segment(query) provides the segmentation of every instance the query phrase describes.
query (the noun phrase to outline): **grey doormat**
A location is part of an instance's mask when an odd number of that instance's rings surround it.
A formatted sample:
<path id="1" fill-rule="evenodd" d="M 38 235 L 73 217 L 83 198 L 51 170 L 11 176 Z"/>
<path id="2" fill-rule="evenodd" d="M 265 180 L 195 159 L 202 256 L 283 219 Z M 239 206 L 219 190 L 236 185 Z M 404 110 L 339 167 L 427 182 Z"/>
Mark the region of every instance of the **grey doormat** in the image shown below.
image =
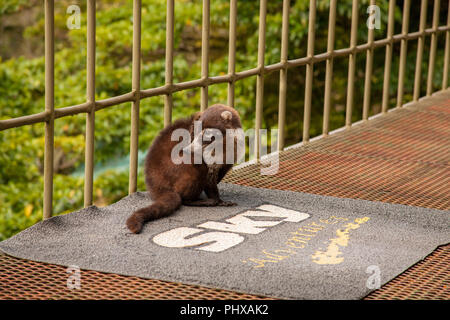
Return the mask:
<path id="1" fill-rule="evenodd" d="M 147 223 L 140 235 L 131 234 L 125 227 L 126 218 L 136 209 L 147 205 L 150 200 L 145 193 L 135 193 L 106 208 L 91 207 L 43 221 L 0 243 L 0 250 L 15 257 L 68 266 L 73 265 L 86 269 L 228 289 L 240 292 L 292 299 L 359 299 L 396 276 L 429 254 L 438 246 L 450 242 L 449 225 L 449 211 L 445 211 L 359 200 L 337 198 L 293 192 L 251 188 L 227 184 L 220 184 L 223 199 L 238 202 L 237 207 L 182 207 L 174 216 Z"/>

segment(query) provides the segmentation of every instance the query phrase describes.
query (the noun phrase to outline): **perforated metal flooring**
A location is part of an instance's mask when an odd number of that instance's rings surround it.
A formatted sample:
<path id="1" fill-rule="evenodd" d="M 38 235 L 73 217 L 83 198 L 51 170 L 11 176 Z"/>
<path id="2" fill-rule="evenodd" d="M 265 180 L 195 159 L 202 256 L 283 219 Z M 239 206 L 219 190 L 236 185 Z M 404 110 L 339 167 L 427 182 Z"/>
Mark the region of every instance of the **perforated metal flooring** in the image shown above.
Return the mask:
<path id="1" fill-rule="evenodd" d="M 334 134 L 301 147 L 284 151 L 280 155 L 279 172 L 272 176 L 261 176 L 259 165 L 252 165 L 233 171 L 225 177 L 225 181 L 254 187 L 298 191 L 340 197 L 355 198 L 448 210 L 450 206 L 450 110 L 450 89 L 413 105 L 394 111 L 348 130 Z M 134 277 L 130 277 L 85 270 L 81 271 L 82 286 L 80 290 L 68 290 L 66 284 L 68 277 L 65 267 L 19 259 L 0 254 L 0 299 L 265 299 L 261 297 L 223 290 Z M 369 299 L 450 299 L 450 244 L 439 248 L 426 258 L 365 298 Z"/>
<path id="2" fill-rule="evenodd" d="M 277 174 L 262 176 L 260 172 L 261 166 L 256 164 L 231 172 L 226 178 L 227 182 L 262 188 L 297 191 L 331 196 L 379 201 L 439 209 L 450 209 L 450 93 L 438 95 L 413 106 L 393 111 L 386 115 L 371 120 L 365 124 L 355 126 L 350 130 L 344 131 L 310 143 L 304 146 L 284 151 L 279 155 L 279 170 Z"/>

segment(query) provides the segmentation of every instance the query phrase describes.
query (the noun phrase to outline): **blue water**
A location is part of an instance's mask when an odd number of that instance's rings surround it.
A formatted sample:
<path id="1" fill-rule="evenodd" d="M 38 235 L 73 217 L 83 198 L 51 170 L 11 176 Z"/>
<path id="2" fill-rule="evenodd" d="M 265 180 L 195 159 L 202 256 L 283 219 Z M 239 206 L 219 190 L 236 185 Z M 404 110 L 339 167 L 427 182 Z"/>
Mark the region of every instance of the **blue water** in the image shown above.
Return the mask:
<path id="1" fill-rule="evenodd" d="M 129 155 L 125 156 L 111 159 L 108 161 L 101 163 L 96 163 L 94 167 L 94 179 L 99 175 L 108 170 L 112 170 L 120 172 L 121 171 L 129 171 Z M 79 178 L 84 176 L 85 166 L 83 164 L 74 171 L 71 175 L 75 177 Z M 146 153 L 145 151 L 138 151 L 138 162 L 139 166 L 143 165 L 145 159 Z"/>

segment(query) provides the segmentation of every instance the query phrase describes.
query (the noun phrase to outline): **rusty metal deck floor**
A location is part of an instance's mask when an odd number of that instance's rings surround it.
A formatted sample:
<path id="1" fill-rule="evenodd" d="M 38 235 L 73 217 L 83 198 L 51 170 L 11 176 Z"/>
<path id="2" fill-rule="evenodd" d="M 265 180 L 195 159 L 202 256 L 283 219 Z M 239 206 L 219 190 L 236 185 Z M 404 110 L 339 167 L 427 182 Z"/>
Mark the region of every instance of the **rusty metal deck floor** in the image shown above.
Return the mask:
<path id="1" fill-rule="evenodd" d="M 261 177 L 259 165 L 255 164 L 232 171 L 226 176 L 225 181 L 254 187 L 298 191 L 340 197 L 361 199 L 448 210 L 450 205 L 450 89 L 379 117 L 352 128 L 280 153 L 278 174 Z M 267 299 L 262 297 L 229 291 L 156 280 L 110 274 L 86 270 L 81 270 L 82 286 L 80 290 L 69 290 L 66 285 L 68 276 L 65 267 L 19 259 L 0 254 L 0 299 Z M 400 275 L 369 295 L 364 299 L 450 299 L 450 244 L 438 248 L 425 259 L 419 262 Z"/>

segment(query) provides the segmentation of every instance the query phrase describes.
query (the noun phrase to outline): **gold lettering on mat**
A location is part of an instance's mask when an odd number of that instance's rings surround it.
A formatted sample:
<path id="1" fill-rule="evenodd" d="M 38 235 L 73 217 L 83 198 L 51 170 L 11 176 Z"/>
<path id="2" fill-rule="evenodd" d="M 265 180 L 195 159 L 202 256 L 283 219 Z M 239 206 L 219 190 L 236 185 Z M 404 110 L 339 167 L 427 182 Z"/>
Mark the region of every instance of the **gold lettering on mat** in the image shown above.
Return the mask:
<path id="1" fill-rule="evenodd" d="M 244 264 L 249 264 L 254 268 L 264 268 L 267 264 L 276 263 L 289 258 L 297 254 L 299 250 L 307 247 L 312 239 L 318 235 L 319 233 L 333 225 L 345 222 L 350 219 L 342 217 L 337 217 L 333 215 L 328 218 L 319 220 L 302 226 L 291 232 L 289 232 L 289 236 L 283 243 L 281 248 L 269 250 L 265 249 L 261 250 L 259 257 L 250 257 L 245 260 L 241 260 Z M 345 226 L 353 225 L 351 222 Z M 361 220 L 360 219 L 356 219 L 357 223 Z M 370 218 L 362 218 L 367 220 Z"/>
<path id="2" fill-rule="evenodd" d="M 363 223 L 367 222 L 371 218 L 367 217 L 362 218 L 358 218 L 353 222 L 347 224 L 343 226 L 343 229 L 338 229 L 336 232 L 336 237 L 331 239 L 326 251 L 317 250 L 311 257 L 314 263 L 323 265 L 338 264 L 343 263 L 344 259 L 340 250 L 341 247 L 347 247 L 350 237 L 350 230 L 358 229 Z"/>

